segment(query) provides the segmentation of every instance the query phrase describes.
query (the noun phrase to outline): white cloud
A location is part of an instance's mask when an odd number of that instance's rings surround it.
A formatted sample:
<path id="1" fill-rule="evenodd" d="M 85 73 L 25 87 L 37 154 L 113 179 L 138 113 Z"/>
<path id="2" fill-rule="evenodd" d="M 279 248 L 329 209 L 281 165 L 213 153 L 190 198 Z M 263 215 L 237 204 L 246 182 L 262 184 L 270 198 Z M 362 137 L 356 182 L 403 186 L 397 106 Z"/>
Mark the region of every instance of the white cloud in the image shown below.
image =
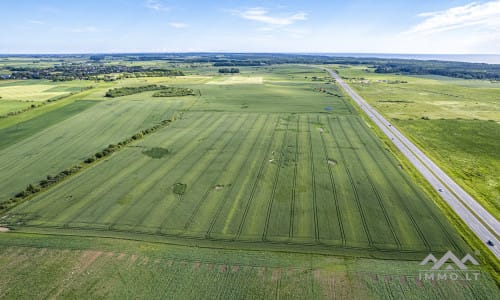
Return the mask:
<path id="1" fill-rule="evenodd" d="M 470 28 L 480 28 L 484 30 L 500 32 L 500 0 L 483 3 L 478 3 L 474 2 L 463 6 L 455 7 L 442 11 L 422 13 L 418 16 L 426 19 L 424 21 L 414 26 L 405 33 L 412 34 L 416 33 L 421 34 L 430 34 L 469 27 Z"/>
<path id="2" fill-rule="evenodd" d="M 33 24 L 40 25 L 42 25 L 47 24 L 43 21 L 35 20 L 29 20 L 28 23 Z"/>
<path id="3" fill-rule="evenodd" d="M 169 7 L 166 6 L 161 2 L 157 0 L 147 0 L 146 3 L 146 7 L 153 10 L 158 11 L 166 11 L 170 10 Z"/>
<path id="4" fill-rule="evenodd" d="M 180 29 L 189 27 L 189 25 L 185 23 L 179 22 L 172 22 L 168 23 L 171 27 Z"/>
<path id="5" fill-rule="evenodd" d="M 302 12 L 296 13 L 292 15 L 286 16 L 273 16 L 269 15 L 269 11 L 263 8 L 252 8 L 242 11 L 237 11 L 236 14 L 242 18 L 255 21 L 260 22 L 271 25 L 279 26 L 283 26 L 290 25 L 298 21 L 307 20 L 307 14 Z"/>

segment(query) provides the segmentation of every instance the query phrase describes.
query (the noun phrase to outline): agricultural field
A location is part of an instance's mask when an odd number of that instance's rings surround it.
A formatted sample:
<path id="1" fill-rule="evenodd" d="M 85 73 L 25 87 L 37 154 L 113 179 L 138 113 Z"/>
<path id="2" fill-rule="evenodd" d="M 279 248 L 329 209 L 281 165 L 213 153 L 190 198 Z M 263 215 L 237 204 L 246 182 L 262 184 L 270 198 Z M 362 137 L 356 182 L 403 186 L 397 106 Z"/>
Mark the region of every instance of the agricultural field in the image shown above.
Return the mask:
<path id="1" fill-rule="evenodd" d="M 185 103 L 173 98 L 168 100 L 154 101 L 149 102 L 141 97 L 128 96 L 121 99 L 104 101 L 100 100 L 79 100 L 26 121 L 4 128 L 0 129 L 0 198 L 6 199 L 23 189 L 26 185 L 43 179 L 48 175 L 52 176 L 65 169 L 72 166 L 94 153 L 110 144 L 117 143 L 141 130 L 149 127 L 166 119 L 170 119 L 180 111 Z M 87 99 L 97 99 L 90 94 Z"/>
<path id="2" fill-rule="evenodd" d="M 496 216 L 500 213 L 500 182 L 498 176 L 500 172 L 500 157 L 497 150 L 500 146 L 500 139 L 498 135 L 500 131 L 500 83 L 486 80 L 468 80 L 437 76 L 408 76 L 389 74 L 377 74 L 365 67 L 357 67 L 335 66 L 341 76 L 347 78 L 350 85 L 375 108 L 390 119 L 425 152 L 431 157 L 465 189 L 487 209 Z"/>
<path id="3" fill-rule="evenodd" d="M 27 80 L 23 81 L 17 80 L 8 80 L 4 81 L 0 81 L 0 115 L 5 115 L 12 112 L 16 112 L 39 104 L 46 101 L 60 98 L 63 96 L 78 92 L 87 87 L 92 86 L 92 82 L 78 81 L 59 83 L 46 80 Z"/>
<path id="4" fill-rule="evenodd" d="M 114 240 L 83 237 L 16 234 L 0 235 L 0 266 L 7 276 L 0 276 L 0 297 L 6 299 L 59 298 L 93 298 L 120 299 L 133 297 L 139 294 L 144 298 L 159 299 L 167 297 L 197 299 L 230 298 L 253 299 L 286 298 L 333 299 L 442 299 L 443 295 L 449 295 L 455 299 L 495 299 L 496 292 L 495 283 L 485 273 L 480 281 L 472 283 L 460 281 L 434 282 L 423 281 L 418 278 L 419 266 L 415 262 L 338 257 L 321 255 L 273 252 L 241 251 L 197 248 L 119 239 Z"/>
<path id="5" fill-rule="evenodd" d="M 239 75 L 219 75 L 216 68 L 201 64 L 199 69 L 191 66 L 182 77 L 127 78 L 111 83 L 97 83 L 96 87 L 43 108 L 0 120 L 0 201 L 11 198 L 26 187 L 81 162 L 111 144 L 116 144 L 165 120 L 171 120 L 168 125 L 122 146 L 113 154 L 91 162 L 75 174 L 24 199 L 16 206 L 0 216 L 0 269 L 10 275 L 0 278 L 0 298 L 134 298 L 138 293 L 150 298 L 275 298 L 310 298 L 399 299 L 441 299 L 444 294 L 463 300 L 478 294 L 490 299 L 497 289 L 488 268 L 481 267 L 483 279 L 479 282 L 425 282 L 418 279 L 419 262 L 430 253 L 439 256 L 450 250 L 460 255 L 473 252 L 459 231 L 359 114 L 351 102 L 325 72 L 317 68 L 289 65 L 241 68 Z M 182 97 L 154 97 L 154 90 L 112 98 L 104 96 L 112 88 L 139 88 L 152 84 L 189 89 L 195 94 Z"/>
<path id="6" fill-rule="evenodd" d="M 9 213 L 4 221 L 26 227 L 95 230 L 130 231 L 161 236 L 256 243 L 290 243 L 301 249 L 354 249 L 366 253 L 391 251 L 400 256 L 450 249 L 464 250 L 465 245 L 436 207 L 412 181 L 398 163 L 377 139 L 333 84 L 305 81 L 305 77 L 311 78 L 307 68 L 286 68 L 274 73 L 269 82 L 261 84 L 194 85 L 193 89 L 200 89 L 202 95 L 182 119 L 59 185 L 21 205 Z M 132 95 L 116 99 L 124 102 Z"/>

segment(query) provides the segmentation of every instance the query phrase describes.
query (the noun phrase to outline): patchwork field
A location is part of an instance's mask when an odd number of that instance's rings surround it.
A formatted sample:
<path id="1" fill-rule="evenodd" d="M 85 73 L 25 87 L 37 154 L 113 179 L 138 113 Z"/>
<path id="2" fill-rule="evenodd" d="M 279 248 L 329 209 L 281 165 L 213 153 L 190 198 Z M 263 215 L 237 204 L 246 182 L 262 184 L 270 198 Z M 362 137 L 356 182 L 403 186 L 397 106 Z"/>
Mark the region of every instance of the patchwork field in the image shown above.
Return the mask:
<path id="1" fill-rule="evenodd" d="M 480 282 L 425 282 L 418 279 L 419 262 L 431 252 L 438 257 L 450 249 L 459 256 L 473 251 L 450 221 L 374 132 L 326 73 L 318 69 L 301 66 L 242 67 L 240 77 L 219 75 L 216 68 L 204 66 L 188 69 L 189 77 L 131 78 L 103 84 L 55 105 L 0 120 L 0 201 L 7 200 L 27 186 L 81 162 L 111 144 L 115 144 L 166 119 L 172 120 L 168 125 L 128 143 L 110 155 L 88 164 L 78 172 L 22 200 L 20 204 L 0 216 L 0 228 L 10 229 L 0 233 L 0 270 L 10 275 L 0 277 L 0 298 L 132 298 L 139 294 L 151 298 L 223 298 L 262 299 L 270 298 L 441 299 L 443 295 L 452 295 L 455 299 L 490 298 L 498 291 L 486 265 L 476 267 L 485 271 Z M 153 91 L 109 99 L 103 96 L 109 88 L 143 86 L 157 84 L 193 89 L 195 96 L 152 98 Z M 483 263 L 481 253 L 474 254 Z"/>

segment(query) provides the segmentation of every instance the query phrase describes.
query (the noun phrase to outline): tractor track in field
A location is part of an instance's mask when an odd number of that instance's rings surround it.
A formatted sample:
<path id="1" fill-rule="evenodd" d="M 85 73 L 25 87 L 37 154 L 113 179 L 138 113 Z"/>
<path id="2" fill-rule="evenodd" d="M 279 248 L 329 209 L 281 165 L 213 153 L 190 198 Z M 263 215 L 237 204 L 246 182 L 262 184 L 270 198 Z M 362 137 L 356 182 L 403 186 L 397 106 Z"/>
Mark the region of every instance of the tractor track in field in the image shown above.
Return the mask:
<path id="1" fill-rule="evenodd" d="M 122 177 L 114 176 L 107 181 L 99 186 L 100 187 L 95 187 L 91 194 L 86 195 L 85 198 L 89 198 L 80 209 L 78 209 L 76 213 L 65 218 L 65 220 L 73 220 L 84 214 L 87 210 L 91 208 L 94 203 L 92 200 L 93 198 L 89 196 L 96 193 L 96 196 L 103 194 L 109 190 L 110 182 L 114 188 L 114 186 L 120 183 Z M 121 172 L 124 173 L 127 169 L 127 174 L 122 175 L 126 175 L 130 174 L 139 169 L 143 166 L 141 161 L 137 161 L 132 164 L 126 167 L 126 169 Z M 106 206 L 103 210 L 101 207 L 101 213 L 94 216 L 94 221 L 101 217 L 107 210 L 110 206 Z M 196 123 L 197 124 L 201 123 L 209 117 L 204 118 L 200 118 Z M 182 133 L 178 132 L 174 137 L 180 136 Z M 134 188 L 132 187 L 126 192 L 124 194 L 128 192 Z M 71 207 L 69 206 L 61 211 L 63 211 Z M 79 185 L 75 185 L 75 189 L 77 189 Z M 70 223 L 69 221 L 65 223 Z"/>
<path id="2" fill-rule="evenodd" d="M 351 175 L 347 165 L 346 162 L 343 152 L 340 150 L 340 146 L 336 139 L 335 138 L 333 139 L 336 145 L 339 149 L 339 153 L 345 169 L 348 179 L 353 190 L 355 200 L 362 223 L 363 231 L 364 231 L 367 238 L 368 243 L 370 247 L 373 247 L 373 241 L 368 228 L 367 221 L 361 206 L 359 196 Z M 330 132 L 334 133 L 330 118 L 329 120 L 328 118 L 328 123 L 330 131 Z"/>
<path id="3" fill-rule="evenodd" d="M 425 209 L 428 213 L 445 233 L 448 240 L 457 250 L 461 249 L 457 244 L 446 227 L 445 227 L 441 221 L 431 209 L 427 201 L 423 202 Z M 406 176 L 401 176 L 401 177 L 411 190 L 414 195 L 418 197 L 419 193 L 417 191 L 415 187 L 410 181 L 410 179 Z M 401 201 L 408 217 L 414 219 L 410 209 L 407 206 L 405 201 Z M 386 177 L 386 179 L 390 186 L 396 191 L 399 191 L 394 186 L 394 184 Z M 382 151 L 385 157 L 390 160 L 390 157 L 387 151 Z M 373 135 L 368 134 L 369 138 L 373 141 L 378 142 Z M 374 160 L 377 165 L 381 168 L 379 160 Z M 358 118 L 357 120 L 360 125 L 362 125 L 362 121 Z M 420 232 L 420 228 L 416 228 L 417 232 Z M 423 241 L 427 245 L 429 245 L 427 241 Z M 384 172 L 383 175 L 387 176 Z"/>
<path id="4" fill-rule="evenodd" d="M 97 208 L 93 209 L 95 214 L 92 221 L 97 222 L 102 216 L 102 215 L 107 213 L 109 208 L 113 206 L 113 205 L 120 200 L 116 200 L 116 201 L 108 203 L 108 205 L 104 208 L 101 207 L 99 213 L 96 212 Z M 143 167 L 143 163 L 139 160 L 134 163 L 135 167 L 131 169 L 129 165 L 126 170 L 130 170 L 129 174 Z M 137 186 L 130 186 L 127 190 L 122 193 L 122 198 L 132 192 L 134 192 L 137 188 Z M 86 206 L 86 209 L 81 211 L 79 215 L 83 215 L 95 203 L 92 203 L 92 199 L 91 197 Z M 115 184 L 120 184 L 121 178 L 122 177 L 116 176 L 110 180 Z M 157 172 L 161 169 L 161 164 L 152 172 L 153 174 Z M 148 185 L 155 184 L 159 179 L 151 183 L 150 181 L 146 181 Z M 109 190 L 108 188 L 101 192 L 103 193 Z M 181 133 L 176 134 L 181 136 Z M 103 189 L 107 187 L 106 184 Z M 184 145 L 188 144 L 189 140 L 188 142 Z M 74 217 L 71 219 L 75 219 Z"/>
<path id="5" fill-rule="evenodd" d="M 162 176 L 156 176 L 156 175 L 166 171 L 162 169 L 163 165 L 159 164 L 155 169 L 150 172 L 148 178 L 159 178 L 155 180 L 143 180 L 143 182 L 147 182 L 147 186 L 155 186 L 158 182 L 162 180 Z M 196 150 L 196 146 L 192 149 L 182 153 L 182 159 L 178 159 L 176 163 L 170 168 L 172 169 L 182 163 L 183 159 L 190 156 Z M 216 130 L 216 124 L 218 124 L 224 120 L 226 116 L 223 117 L 213 123 L 207 130 L 211 133 Z M 112 225 L 116 225 L 117 221 L 124 215 L 128 213 L 128 210 L 123 211 L 118 217 L 115 217 L 115 222 L 111 224 L 110 229 Z M 137 190 L 137 186 L 133 186 L 123 195 L 128 195 L 128 194 Z M 193 140 L 187 140 L 183 145 L 185 146 L 191 144 Z M 147 216 L 145 213 L 139 224 L 142 224 L 143 220 L 147 218 Z M 147 211 L 149 212 L 153 210 L 154 206 L 150 206 L 152 207 Z M 97 220 L 102 216 L 100 215 L 94 220 Z M 111 203 L 108 207 L 112 207 Z M 177 134 L 182 135 L 180 132 Z M 137 203 L 133 204 L 137 206 Z M 116 202 L 120 200 L 114 201 Z M 178 203 L 178 201 L 175 202 Z"/>
<path id="6" fill-rule="evenodd" d="M 177 201 L 174 205 L 170 210 L 170 211 L 167 215 L 164 220 L 159 227 L 158 230 L 161 234 L 163 228 L 168 221 L 170 220 L 170 216 L 175 213 L 178 207 L 182 202 L 183 201 Z M 220 139 L 226 132 L 228 128 L 229 127 L 225 127 L 224 130 L 221 130 L 220 134 L 212 139 L 210 139 L 214 141 L 207 147 L 209 148 L 213 147 L 213 145 L 217 143 Z M 205 156 L 201 155 L 191 164 L 191 167 L 197 164 L 197 163 Z M 216 156 L 212 157 L 212 161 L 216 159 L 218 157 Z M 230 138 L 226 143 L 226 144 L 230 142 Z M 230 121 L 228 125 L 228 126 L 232 126 L 231 125 Z M 240 123 L 240 127 L 242 126 L 244 122 L 243 121 L 241 125 Z M 192 150 L 196 152 L 196 149 Z M 232 135 L 236 134 L 236 132 Z"/>
<path id="7" fill-rule="evenodd" d="M 195 207 L 195 208 L 184 225 L 183 227 L 185 231 L 192 223 L 207 196 L 213 189 L 214 186 L 218 181 L 225 173 L 221 172 L 211 181 L 211 183 L 205 191 Z M 234 153 L 238 152 L 241 146 L 248 136 L 251 131 L 250 127 L 246 132 L 244 138 L 240 140 L 234 152 Z M 236 135 L 243 126 L 248 120 L 249 116 L 248 115 L 239 128 L 233 136 Z M 226 170 L 227 166 L 232 162 L 232 159 L 227 159 L 222 170 Z M 226 145 L 220 151 L 221 154 L 227 145 L 231 142 L 231 138 Z M 205 170 L 209 168 L 212 164 L 214 160 L 212 161 Z M 255 122 L 258 117 L 253 120 L 252 124 Z M 201 174 L 205 173 L 204 170 Z M 235 156 L 233 154 L 232 158 Z"/>
<path id="8" fill-rule="evenodd" d="M 310 118 L 308 115 L 307 118 L 308 131 L 309 141 L 309 157 L 311 170 L 311 174 L 313 199 L 313 208 L 314 224 L 315 242 L 318 243 L 320 242 L 318 218 L 318 209 L 316 195 L 316 181 L 315 174 L 314 161 L 312 145 L 312 133 L 310 123 Z"/>
<path id="9" fill-rule="evenodd" d="M 388 213 L 384 205 L 380 195 L 378 191 L 374 185 L 368 174 L 370 174 L 366 169 L 365 165 L 362 163 L 359 164 L 364 173 L 362 174 L 367 174 L 366 178 L 375 196 L 383 214 L 393 238 L 396 243 L 398 250 L 401 250 L 401 243 L 396 233 L 391 221 Z M 348 137 L 342 124 L 339 120 L 338 124 L 340 129 L 345 137 L 349 145 L 353 147 L 352 140 Z M 359 155 L 357 151 L 352 151 L 355 153 L 358 162 L 361 162 L 362 160 L 361 156 Z M 374 162 L 375 160 L 369 150 L 367 151 Z M 353 129 L 354 129 L 351 122 L 350 118 L 346 118 Z M 356 130 L 352 131 L 355 133 L 359 140 L 359 136 Z"/>
<path id="10" fill-rule="evenodd" d="M 324 139 L 324 134 L 320 134 L 325 158 L 326 162 L 327 160 L 327 165 L 328 169 L 332 195 L 336 209 L 336 213 L 339 226 L 342 243 L 342 246 L 345 246 L 346 244 L 345 232 L 343 227 L 341 211 L 340 210 L 340 205 L 338 199 L 337 190 L 333 175 L 332 173 L 331 166 L 328 162 L 329 157 L 327 148 L 326 143 Z M 320 119 L 318 115 L 317 119 L 320 123 Z"/>
<path id="11" fill-rule="evenodd" d="M 292 197 L 290 207 L 290 214 L 289 231 L 288 236 L 290 240 L 293 239 L 294 216 L 295 205 L 297 194 L 296 196 L 297 175 L 298 169 L 298 165 L 299 157 L 298 159 L 299 139 L 300 117 L 301 116 L 297 116 L 296 138 L 295 141 L 295 154 L 294 171 L 292 185 Z"/>
<path id="12" fill-rule="evenodd" d="M 280 172 L 286 153 L 286 149 L 288 133 L 289 124 L 289 120 L 287 120 L 285 132 L 281 145 L 279 153 L 280 153 L 279 160 L 274 178 L 272 187 L 271 196 L 268 202 L 268 206 L 266 214 L 266 218 L 263 232 L 261 240 L 267 241 L 268 226 L 269 226 L 273 203 L 275 198 L 276 190 Z"/>
<path id="13" fill-rule="evenodd" d="M 255 180 L 253 183 L 249 199 L 248 200 L 244 210 L 243 215 L 234 238 L 235 240 L 240 238 L 243 227 L 246 221 L 249 209 L 256 191 L 257 183 L 259 182 L 262 175 L 262 171 L 264 168 L 266 160 L 267 162 L 267 157 L 268 156 L 264 155 Z M 269 153 L 276 131 L 280 121 L 281 115 L 277 118 L 274 129 L 270 138 L 268 146 L 267 146 L 265 154 Z"/>
<path id="14" fill-rule="evenodd" d="M 431 251 L 430 243 L 429 242 L 418 225 L 412 213 L 410 208 L 406 205 L 405 201 L 401 201 L 406 214 L 409 218 L 413 226 L 417 232 L 419 237 L 422 241 L 428 251 Z M 396 188 L 392 182 L 387 176 L 385 172 L 381 172 L 392 190 L 394 190 L 399 196 L 399 189 Z M 408 180 L 405 176 L 403 176 L 406 184 L 411 187 L 412 191 L 417 195 L 416 191 L 412 184 Z M 373 157 L 372 153 L 368 151 L 373 160 L 381 170 L 383 169 L 379 161 Z M 389 159 L 388 154 L 384 151 L 381 152 Z M 375 138 L 371 136 L 372 141 L 376 142 Z M 424 206 L 428 209 L 427 205 Z M 349 122 L 353 122 L 350 119 Z M 359 123 L 361 126 L 363 124 Z M 359 120 L 358 118 L 358 122 L 360 122 Z M 453 241 L 454 245 L 457 245 L 454 243 Z M 439 225 L 443 226 L 442 224 Z"/>
<path id="15" fill-rule="evenodd" d="M 197 182 L 200 177 L 204 174 L 206 169 L 210 168 L 210 167 L 214 162 L 214 161 L 218 159 L 220 154 L 223 153 L 226 148 L 231 142 L 234 136 L 239 133 L 239 132 L 243 126 L 247 121 L 249 117 L 249 115 L 248 114 L 242 122 L 240 118 L 239 120 L 241 123 L 238 128 L 238 129 L 234 131 L 231 136 L 222 146 L 218 152 L 218 154 L 214 155 L 207 164 L 207 166 L 201 171 L 197 174 L 196 179 L 192 182 Z M 201 206 L 202 202 L 203 201 L 199 201 L 196 206 L 195 208 L 196 212 Z M 197 165 L 203 156 L 198 157 L 200 158 L 192 165 Z M 183 180 L 179 179 L 186 175 L 184 173 L 177 181 L 181 181 Z M 220 136 L 215 140 L 219 140 L 221 138 Z M 195 212 L 191 213 L 195 215 L 197 213 Z M 230 160 L 225 164 L 227 165 Z M 227 130 L 225 130 L 224 133 L 225 134 Z M 211 145 L 211 146 L 215 144 L 215 143 Z M 189 217 L 188 220 L 189 222 Z"/>
<path id="16" fill-rule="evenodd" d="M 215 214 L 213 216 L 210 221 L 209 226 L 205 235 L 206 238 L 210 238 L 210 235 L 215 225 L 218 218 L 222 212 L 222 207 L 224 206 L 228 199 L 228 197 L 224 197 L 217 207 Z M 265 125 L 268 123 L 270 114 L 267 114 L 263 124 L 259 131 L 259 134 L 256 136 L 259 137 L 266 127 Z M 241 174 L 245 166 L 245 162 L 243 161 L 240 166 L 238 174 Z M 252 150 L 256 148 L 257 143 L 253 142 L 249 153 L 252 153 Z M 229 193 L 231 191 L 234 185 L 230 186 L 228 191 L 225 192 Z"/>

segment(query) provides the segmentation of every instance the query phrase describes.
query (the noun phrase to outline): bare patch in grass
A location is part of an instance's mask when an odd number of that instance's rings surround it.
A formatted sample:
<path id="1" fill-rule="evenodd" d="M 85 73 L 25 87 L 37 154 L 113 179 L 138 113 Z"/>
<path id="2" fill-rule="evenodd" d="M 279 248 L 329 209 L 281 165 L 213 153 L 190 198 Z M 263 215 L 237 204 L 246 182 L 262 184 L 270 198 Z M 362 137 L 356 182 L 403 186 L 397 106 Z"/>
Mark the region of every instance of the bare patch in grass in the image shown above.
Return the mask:
<path id="1" fill-rule="evenodd" d="M 336 160 L 332 159 L 328 159 L 327 162 L 329 165 L 336 165 L 338 162 Z"/>

